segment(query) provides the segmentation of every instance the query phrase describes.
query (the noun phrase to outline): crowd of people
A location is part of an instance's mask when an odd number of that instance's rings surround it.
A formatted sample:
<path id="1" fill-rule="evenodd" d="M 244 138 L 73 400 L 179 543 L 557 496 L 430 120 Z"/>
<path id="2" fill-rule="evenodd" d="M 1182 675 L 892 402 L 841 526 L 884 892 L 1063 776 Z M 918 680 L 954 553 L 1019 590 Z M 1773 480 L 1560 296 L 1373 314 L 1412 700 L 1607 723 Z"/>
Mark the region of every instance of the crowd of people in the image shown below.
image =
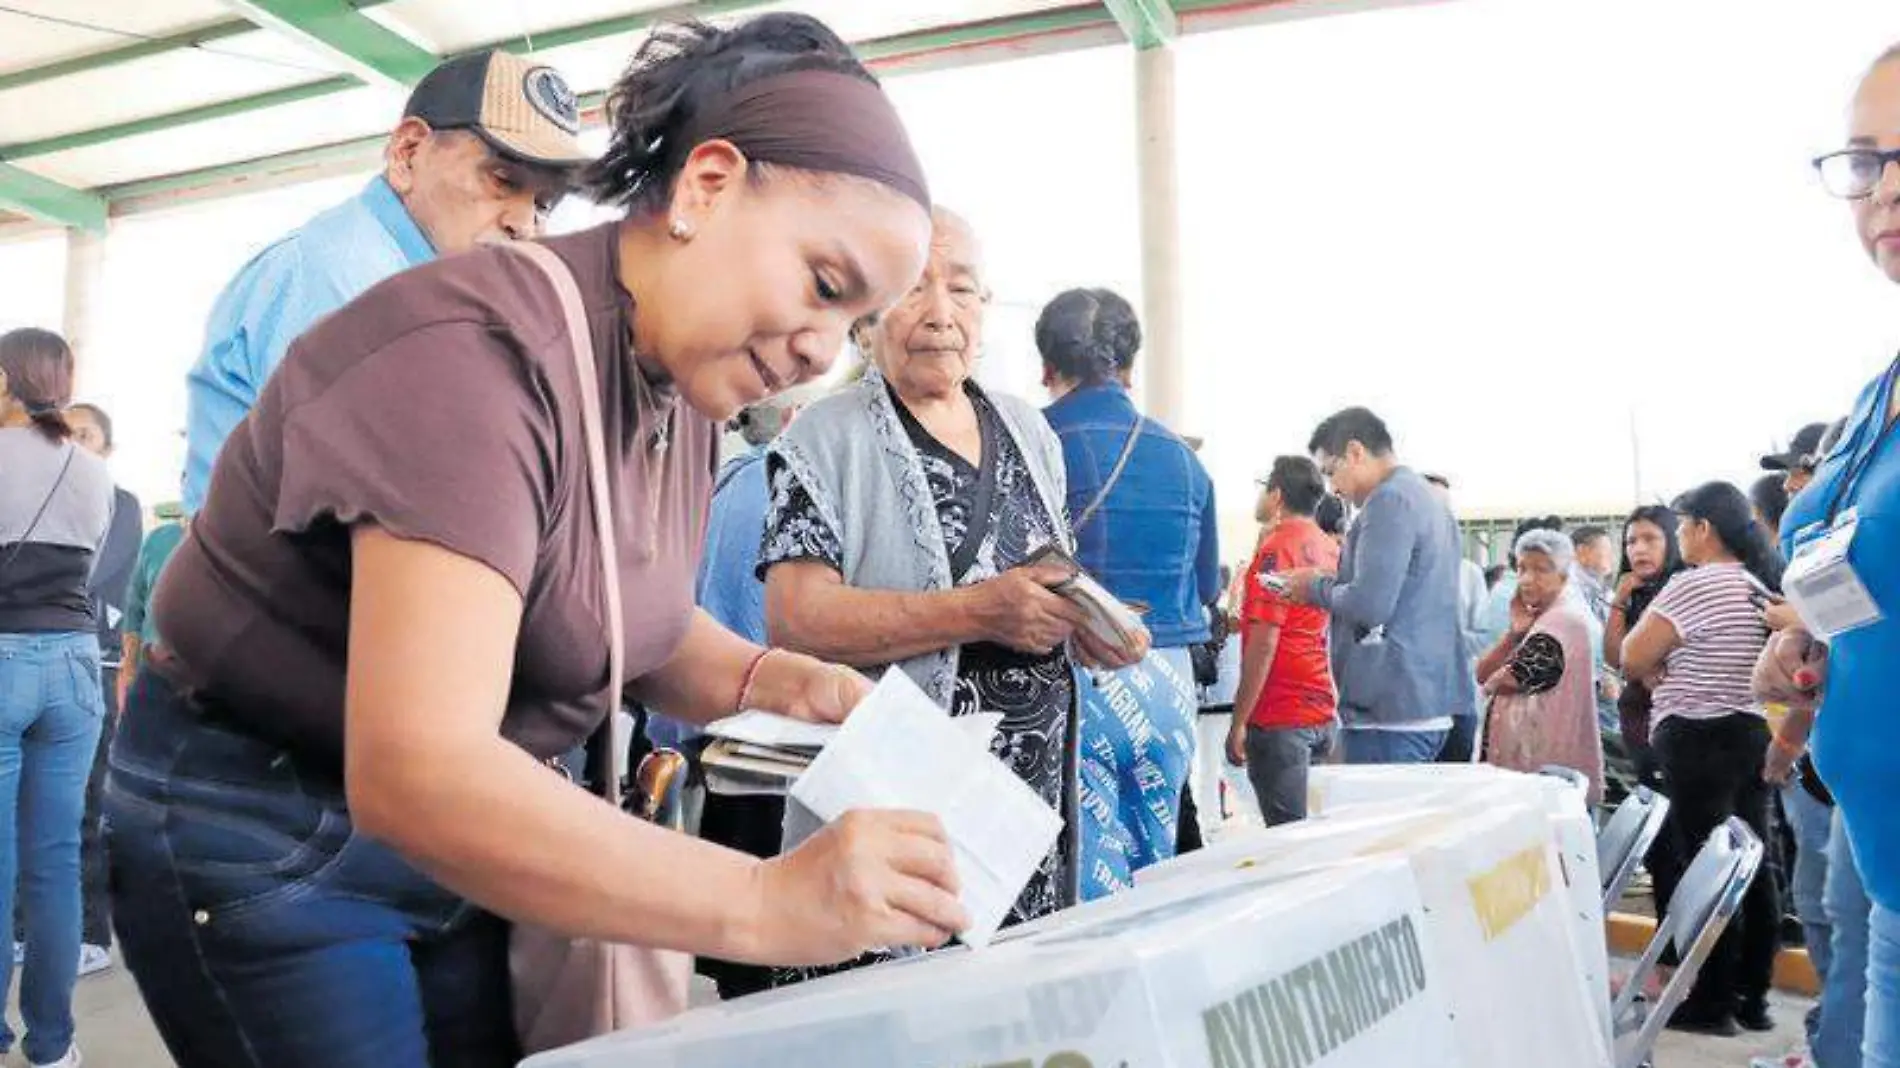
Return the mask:
<path id="1" fill-rule="evenodd" d="M 111 484 L 111 418 L 72 399 L 75 355 L 56 333 L 18 329 L 0 339 L 0 912 L 16 902 L 25 1055 L 32 1065 L 78 1065 L 71 1000 L 77 976 L 109 965 L 112 929 L 167 1047 L 187 1066 L 512 1066 L 528 1039 L 509 942 L 528 928 L 651 950 L 654 969 L 701 968 L 728 998 L 946 944 L 965 926 L 949 844 L 928 815 L 860 811 L 827 825 L 783 798 L 706 796 L 688 835 L 601 800 L 625 763 L 612 726 L 625 706 L 641 725 L 630 754 L 679 749 L 696 777 L 704 724 L 747 708 L 836 723 L 894 668 L 953 716 L 996 715 L 991 751 L 1063 818 L 1064 830 L 1009 912 L 1014 924 L 1113 893 L 1202 837 L 1192 780 L 1202 688 L 1218 684 L 1224 642 L 1240 646 L 1226 761 L 1245 770 L 1267 825 L 1303 819 L 1312 765 L 1468 762 L 1577 772 L 1602 802 L 1615 763 L 1674 802 L 1649 867 L 1663 909 L 1700 841 L 1731 816 L 1772 840 L 1775 810 L 1793 831 L 1792 893 L 1826 989 L 1801 1056 L 1825 1067 L 1900 1065 L 1900 942 L 1886 696 L 1900 632 L 1879 610 L 1900 586 L 1893 535 L 1895 372 L 1872 384 L 1842 423 L 1805 427 L 1750 493 L 1718 481 L 1632 513 L 1620 532 L 1540 517 L 1520 525 L 1501 574 L 1467 559 L 1447 477 L 1407 466 L 1388 423 L 1363 406 L 1332 414 L 1295 450 L 1263 462 L 1249 563 L 1228 588 L 1212 481 L 1189 440 L 1141 412 L 1131 389 L 1143 336 L 1129 301 L 1100 287 L 1054 295 L 1034 325 L 1047 406 L 978 385 L 990 292 L 978 232 L 936 200 L 894 108 L 848 46 L 814 19 L 775 13 L 724 30 L 678 22 L 655 29 L 612 92 L 606 153 L 582 152 L 575 98 L 553 69 L 498 51 L 455 58 L 422 79 L 364 192 L 265 247 L 220 294 L 190 376 L 183 510 L 142 538 L 140 503 Z M 1900 281 L 1900 52 L 1877 62 L 1857 94 L 1848 149 L 1816 161 L 1829 190 L 1851 201 L 1870 256 Z M 1765 1029 L 1780 917 L 1775 880 L 1761 877 L 1672 1025 L 1711 1034 Z M 551 261 L 516 253 L 570 188 L 625 211 L 619 221 L 540 241 Z M 1139 634 L 1110 642 L 1062 590 L 1079 568 L 1142 615 Z M 1855 614 L 1827 596 L 1851 579 L 1864 594 Z M 845 350 L 858 366 L 823 389 Z M 724 429 L 745 445 L 720 462 Z"/>

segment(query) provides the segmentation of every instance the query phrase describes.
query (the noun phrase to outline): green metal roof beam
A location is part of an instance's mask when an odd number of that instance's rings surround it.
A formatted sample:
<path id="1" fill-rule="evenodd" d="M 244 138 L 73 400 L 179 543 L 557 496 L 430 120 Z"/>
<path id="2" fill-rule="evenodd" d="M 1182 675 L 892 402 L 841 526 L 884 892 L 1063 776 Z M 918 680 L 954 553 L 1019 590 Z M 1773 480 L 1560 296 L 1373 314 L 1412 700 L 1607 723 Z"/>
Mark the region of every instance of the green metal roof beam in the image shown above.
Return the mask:
<path id="1" fill-rule="evenodd" d="M 766 6 L 771 0 L 700 0 L 691 3 L 548 30 L 489 43 L 467 51 L 499 49 L 517 53 L 533 50 L 539 52 L 621 34 L 643 32 L 662 22 L 688 18 L 708 20 Z"/>
<path id="2" fill-rule="evenodd" d="M 97 232 L 106 230 L 107 200 L 96 194 L 66 186 L 0 162 L 0 205 L 58 225 Z"/>
<path id="3" fill-rule="evenodd" d="M 76 57 L 54 63 L 0 75 L 0 91 L 8 90 L 216 41 L 253 31 L 257 28 L 242 18 L 202 26 L 195 29 Z"/>
<path id="4" fill-rule="evenodd" d="M 919 32 L 858 43 L 852 47 L 868 62 L 893 62 L 917 54 L 978 47 L 1012 40 L 1100 27 L 1110 21 L 1098 6 L 1090 5 L 1023 16 L 1009 17 L 940 30 Z"/>
<path id="5" fill-rule="evenodd" d="M 1131 43 L 1138 49 L 1146 50 L 1167 44 L 1180 34 L 1174 8 L 1170 0 L 1103 0 L 1104 5 L 1114 17 Z"/>
<path id="6" fill-rule="evenodd" d="M 361 82 L 348 74 L 254 95 L 35 141 L 0 146 L 0 160 L 15 160 L 91 146 L 111 141 L 249 112 L 254 110 L 312 99 L 361 86 Z"/>
<path id="7" fill-rule="evenodd" d="M 414 85 L 438 63 L 436 56 L 362 13 L 350 0 L 225 0 L 231 6 L 262 27 L 276 30 L 337 60 L 366 80 L 381 80 L 405 87 Z"/>
<path id="8" fill-rule="evenodd" d="M 238 18 L 203 25 L 193 29 L 138 41 L 134 43 L 0 75 L 0 92 L 170 52 L 191 49 L 255 31 L 259 28 L 248 19 Z M 381 5 L 392 0 L 355 0 L 354 6 L 360 10 Z"/>

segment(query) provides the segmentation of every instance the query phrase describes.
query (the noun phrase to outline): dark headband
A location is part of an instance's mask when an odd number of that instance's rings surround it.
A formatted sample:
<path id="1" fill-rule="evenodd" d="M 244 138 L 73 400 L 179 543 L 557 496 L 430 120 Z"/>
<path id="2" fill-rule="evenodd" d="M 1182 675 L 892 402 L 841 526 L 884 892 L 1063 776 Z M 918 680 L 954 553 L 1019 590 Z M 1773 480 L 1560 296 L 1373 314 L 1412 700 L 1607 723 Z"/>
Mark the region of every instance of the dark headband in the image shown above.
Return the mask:
<path id="1" fill-rule="evenodd" d="M 688 121 L 678 141 L 685 153 L 709 140 L 728 140 L 750 160 L 815 171 L 847 174 L 873 180 L 902 193 L 928 210 L 932 205 L 923 171 L 895 109 L 879 85 L 858 76 L 826 70 L 801 70 L 760 78 L 718 98 Z"/>

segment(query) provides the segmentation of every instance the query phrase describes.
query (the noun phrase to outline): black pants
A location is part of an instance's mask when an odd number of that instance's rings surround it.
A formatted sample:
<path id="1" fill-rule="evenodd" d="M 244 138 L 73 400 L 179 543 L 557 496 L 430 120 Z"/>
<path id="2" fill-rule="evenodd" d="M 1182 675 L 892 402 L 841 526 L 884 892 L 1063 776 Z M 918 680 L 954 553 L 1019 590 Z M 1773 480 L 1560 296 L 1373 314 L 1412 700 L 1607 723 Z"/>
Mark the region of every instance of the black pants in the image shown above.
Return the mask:
<path id="1" fill-rule="evenodd" d="M 762 858 L 775 857 L 780 851 L 785 802 L 781 796 L 729 796 L 708 792 L 701 812 L 700 835 L 702 839 Z M 723 1000 L 731 1000 L 772 988 L 773 969 L 701 956 L 696 963 L 696 971 L 714 981 Z"/>
<path id="2" fill-rule="evenodd" d="M 1453 725 L 1435 762 L 1442 763 L 1470 763 L 1476 758 L 1478 715 L 1453 716 Z"/>
<path id="3" fill-rule="evenodd" d="M 1688 720 L 1671 716 L 1656 727 L 1651 740 L 1662 788 L 1672 805 L 1656 850 L 1649 857 L 1659 903 L 1666 909 L 1687 867 L 1710 834 L 1730 816 L 1740 817 L 1765 843 L 1769 840 L 1769 787 L 1761 777 L 1770 736 L 1763 718 L 1748 714 L 1734 714 L 1711 720 Z M 1692 1017 L 1724 1016 L 1733 1013 L 1738 1003 L 1765 999 L 1771 983 L 1779 923 L 1774 880 L 1764 866 L 1751 883 L 1741 909 L 1706 962 L 1682 1011 Z"/>

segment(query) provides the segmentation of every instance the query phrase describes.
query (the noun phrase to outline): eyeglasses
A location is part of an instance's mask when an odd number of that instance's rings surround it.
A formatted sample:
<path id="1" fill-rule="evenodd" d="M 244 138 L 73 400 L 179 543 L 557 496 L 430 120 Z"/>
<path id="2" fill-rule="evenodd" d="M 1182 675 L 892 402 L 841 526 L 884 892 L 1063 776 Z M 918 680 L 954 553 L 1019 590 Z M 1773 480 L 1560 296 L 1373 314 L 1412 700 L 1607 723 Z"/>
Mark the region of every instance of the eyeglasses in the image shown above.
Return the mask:
<path id="1" fill-rule="evenodd" d="M 1874 192 L 1889 166 L 1900 162 L 1900 150 L 1884 152 L 1869 148 L 1853 148 L 1822 156 L 1814 160 L 1813 164 L 1820 176 L 1823 186 L 1829 194 L 1842 199 L 1857 200 L 1866 198 Z"/>

